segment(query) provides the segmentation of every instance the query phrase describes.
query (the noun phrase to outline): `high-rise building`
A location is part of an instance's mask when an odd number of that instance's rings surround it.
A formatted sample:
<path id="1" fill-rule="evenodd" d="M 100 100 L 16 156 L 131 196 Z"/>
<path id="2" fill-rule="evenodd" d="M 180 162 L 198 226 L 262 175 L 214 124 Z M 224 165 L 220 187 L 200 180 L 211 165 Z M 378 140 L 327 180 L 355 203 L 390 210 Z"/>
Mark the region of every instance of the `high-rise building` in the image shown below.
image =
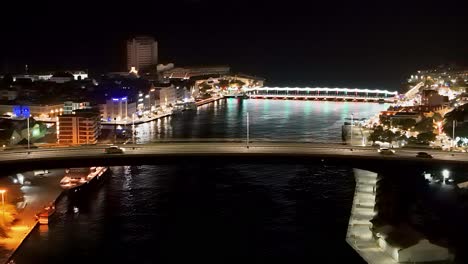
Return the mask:
<path id="1" fill-rule="evenodd" d="M 149 69 L 149 67 L 154 65 L 156 67 L 158 59 L 158 46 L 156 42 L 153 37 L 144 36 L 140 36 L 134 38 L 127 41 L 127 67 L 129 71 L 134 67 L 136 71 L 144 71 Z"/>
<path id="2" fill-rule="evenodd" d="M 97 143 L 97 139 L 101 132 L 101 127 L 100 122 L 99 113 L 92 110 L 85 109 L 81 110 L 76 110 L 74 114 L 61 115 L 57 124 L 58 130 L 58 144 L 93 144 Z"/>

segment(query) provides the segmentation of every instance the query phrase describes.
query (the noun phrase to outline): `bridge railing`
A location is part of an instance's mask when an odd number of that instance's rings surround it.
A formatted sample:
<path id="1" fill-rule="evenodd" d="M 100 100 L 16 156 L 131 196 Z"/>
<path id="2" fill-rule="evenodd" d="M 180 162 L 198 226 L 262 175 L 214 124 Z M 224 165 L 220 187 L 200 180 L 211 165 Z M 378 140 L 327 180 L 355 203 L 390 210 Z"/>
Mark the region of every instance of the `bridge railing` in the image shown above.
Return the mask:
<path id="1" fill-rule="evenodd" d="M 92 148 L 104 148 L 112 145 L 116 145 L 124 147 L 129 146 L 142 147 L 157 144 L 186 143 L 230 143 L 247 144 L 246 138 L 169 138 L 165 139 L 158 139 L 148 142 L 140 143 L 138 142 L 134 144 L 129 140 L 125 142 L 111 143 L 103 143 L 75 145 L 67 144 L 37 144 L 33 145 L 29 148 L 26 146 L 20 145 L 14 146 L 0 147 L 0 156 L 2 153 L 36 151 L 60 149 L 69 149 Z M 346 145 L 343 141 L 331 140 L 301 139 L 284 137 L 279 139 L 263 138 L 249 138 L 249 144 L 256 144 L 258 145 L 272 143 L 306 144 L 327 145 Z"/>

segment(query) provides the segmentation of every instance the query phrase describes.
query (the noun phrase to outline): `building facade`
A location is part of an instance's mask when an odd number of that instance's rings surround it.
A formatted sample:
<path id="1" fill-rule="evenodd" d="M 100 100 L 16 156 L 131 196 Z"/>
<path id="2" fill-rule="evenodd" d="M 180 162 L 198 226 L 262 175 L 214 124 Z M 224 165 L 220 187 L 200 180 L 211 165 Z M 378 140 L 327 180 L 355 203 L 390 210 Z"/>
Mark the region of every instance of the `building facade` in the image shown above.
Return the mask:
<path id="1" fill-rule="evenodd" d="M 96 144 L 99 136 L 101 132 L 100 117 L 98 112 L 92 111 L 81 111 L 77 110 L 76 114 L 71 114 L 59 116 L 57 125 L 58 137 L 58 143 L 66 145 L 85 144 Z"/>
<path id="2" fill-rule="evenodd" d="M 18 92 L 16 90 L 8 89 L 2 89 L 4 90 L 0 90 L 0 100 L 5 100 L 10 101 L 15 100 L 18 96 Z"/>
<path id="3" fill-rule="evenodd" d="M 64 103 L 63 110 L 63 114 L 73 114 L 75 110 L 84 109 L 90 109 L 91 107 L 90 102 L 81 102 L 65 101 Z"/>
<path id="4" fill-rule="evenodd" d="M 64 73 L 71 74 L 67 76 L 53 76 L 58 73 L 49 72 L 51 73 L 35 74 L 21 74 L 15 75 L 14 74 L 13 79 L 15 82 L 21 80 L 30 80 L 31 82 L 40 81 L 51 81 L 59 83 L 62 83 L 75 80 L 76 81 L 84 80 L 89 78 L 87 71 L 79 70 L 77 71 L 68 71 L 60 73 L 59 74 L 59 75 L 63 75 Z"/>
<path id="5" fill-rule="evenodd" d="M 437 90 L 423 90 L 421 100 L 421 105 L 432 107 L 436 106 L 440 106 L 446 104 L 448 104 L 449 100 L 448 96 L 441 96 Z"/>
<path id="6" fill-rule="evenodd" d="M 152 65 L 156 66 L 158 59 L 158 46 L 156 41 L 152 37 L 144 36 L 139 36 L 141 37 L 136 37 L 127 41 L 127 68 L 130 72 L 133 66 L 137 71 L 148 70 Z"/>
<path id="7" fill-rule="evenodd" d="M 177 100 L 177 94 L 176 90 L 174 86 L 168 86 L 170 87 L 166 87 L 160 88 L 159 93 L 160 102 L 159 103 L 160 106 L 163 110 L 167 108 L 171 107 L 175 105 Z"/>
<path id="8" fill-rule="evenodd" d="M 136 102 L 130 102 L 126 96 L 121 98 L 113 98 L 106 100 L 106 104 L 101 105 L 101 110 L 100 108 L 101 114 L 103 119 L 109 122 L 111 121 L 132 120 L 132 115 L 137 112 Z"/>

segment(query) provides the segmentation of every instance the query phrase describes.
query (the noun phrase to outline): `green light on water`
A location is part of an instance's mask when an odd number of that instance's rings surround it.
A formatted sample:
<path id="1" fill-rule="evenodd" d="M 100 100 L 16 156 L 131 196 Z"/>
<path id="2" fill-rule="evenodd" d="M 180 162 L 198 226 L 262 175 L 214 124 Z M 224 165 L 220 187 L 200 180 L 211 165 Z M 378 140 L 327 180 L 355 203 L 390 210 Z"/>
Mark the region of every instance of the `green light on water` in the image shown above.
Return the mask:
<path id="1" fill-rule="evenodd" d="M 270 100 L 264 100 L 263 105 L 263 114 L 268 114 L 268 113 L 270 109 Z"/>
<path id="2" fill-rule="evenodd" d="M 311 102 L 307 101 L 309 102 L 305 102 L 304 113 L 305 116 L 309 116 L 311 113 L 312 104 L 315 102 Z"/>
<path id="3" fill-rule="evenodd" d="M 329 113 L 330 111 L 330 103 L 327 101 L 322 103 L 325 103 L 323 104 L 323 108 L 322 108 L 324 113 Z"/>

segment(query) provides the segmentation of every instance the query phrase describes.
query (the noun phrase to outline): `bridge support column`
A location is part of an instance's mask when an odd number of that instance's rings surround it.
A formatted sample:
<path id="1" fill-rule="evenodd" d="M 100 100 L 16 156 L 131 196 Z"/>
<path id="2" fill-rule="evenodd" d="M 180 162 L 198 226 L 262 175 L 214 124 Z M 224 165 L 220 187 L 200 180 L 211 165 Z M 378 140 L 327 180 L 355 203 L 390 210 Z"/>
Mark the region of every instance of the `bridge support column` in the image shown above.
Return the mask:
<path id="1" fill-rule="evenodd" d="M 378 174 L 374 172 L 358 169 L 353 169 L 356 185 L 346 238 L 347 243 L 369 264 L 378 263 L 398 263 L 381 250 L 373 236 L 371 229 L 372 225 L 371 221 L 376 214 L 376 210 L 375 206 L 376 202 L 377 184 L 377 178 Z"/>

